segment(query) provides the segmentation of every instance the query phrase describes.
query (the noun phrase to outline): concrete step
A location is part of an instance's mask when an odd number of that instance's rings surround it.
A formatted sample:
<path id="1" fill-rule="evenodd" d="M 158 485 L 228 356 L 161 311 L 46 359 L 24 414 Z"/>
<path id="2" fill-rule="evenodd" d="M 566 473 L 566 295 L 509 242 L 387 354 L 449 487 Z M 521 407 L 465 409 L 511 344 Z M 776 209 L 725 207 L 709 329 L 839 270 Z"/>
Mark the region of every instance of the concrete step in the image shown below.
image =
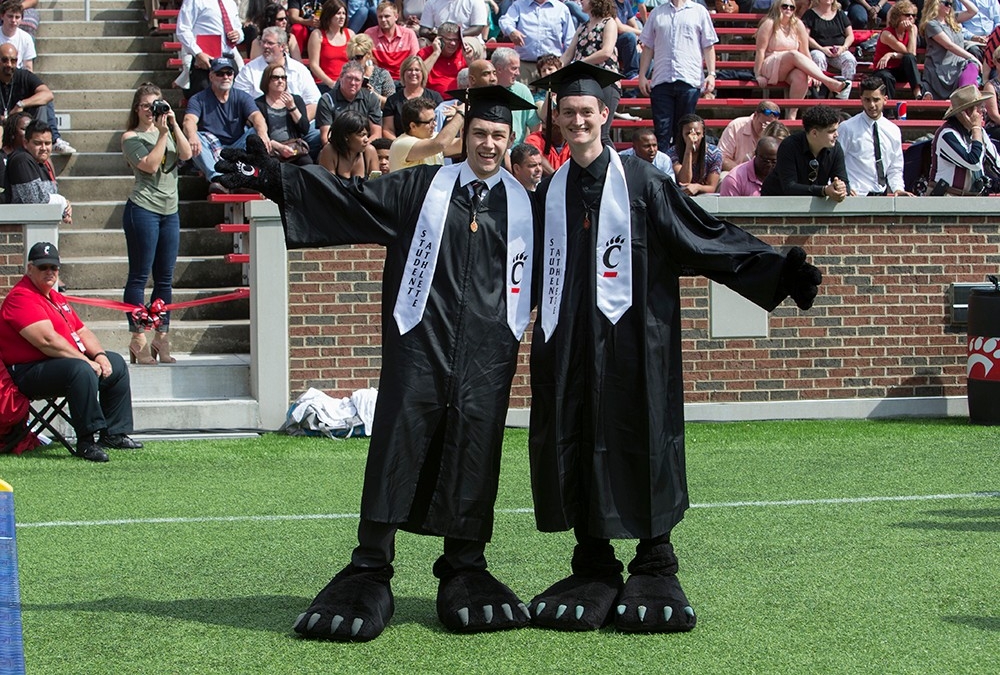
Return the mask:
<path id="1" fill-rule="evenodd" d="M 139 84 L 149 81 L 163 88 L 172 88 L 172 83 L 179 71 L 166 69 L 108 71 L 99 69 L 99 63 L 87 63 L 88 70 L 64 71 L 43 70 L 40 77 L 47 86 L 54 91 L 86 88 L 98 91 L 110 89 L 135 89 Z M 58 99 L 56 105 L 59 111 Z"/>
<path id="2" fill-rule="evenodd" d="M 59 278 L 72 293 L 72 289 L 92 289 L 119 288 L 127 277 L 127 260 L 119 256 L 82 257 L 64 255 Z M 224 262 L 221 256 L 178 256 L 174 272 L 174 288 L 208 288 L 233 287 L 242 285 L 242 265 Z"/>
<path id="3" fill-rule="evenodd" d="M 129 176 L 110 176 L 97 181 L 88 176 L 71 176 L 58 179 L 59 192 L 73 203 L 87 201 L 105 201 L 126 200 L 134 184 L 134 177 Z M 179 183 L 180 200 L 206 199 L 209 184 L 203 178 L 196 176 L 181 176 Z M 68 140 L 75 145 L 73 132 L 65 134 Z"/>
<path id="4" fill-rule="evenodd" d="M 91 6 L 90 22 L 139 22 L 144 28 L 146 24 L 143 20 L 144 11 L 141 7 L 107 8 L 97 4 Z M 85 14 L 82 4 L 79 8 L 58 6 L 51 9 L 39 9 L 40 19 L 40 32 L 48 32 L 53 24 L 57 24 L 61 22 L 84 22 Z"/>
<path id="5" fill-rule="evenodd" d="M 74 176 L 81 177 L 134 176 L 131 169 L 120 152 L 78 152 L 72 155 L 53 156 L 53 164 L 58 180 Z M 72 132 L 67 131 L 67 137 L 72 142 Z M 73 121 L 76 127 L 76 120 L 74 116 Z"/>
<path id="6" fill-rule="evenodd" d="M 172 321 L 170 328 L 171 351 L 183 354 L 230 354 L 249 353 L 249 343 L 250 337 L 249 320 L 213 321 Z M 117 320 L 88 323 L 88 328 L 97 335 L 103 347 L 110 348 L 125 354 L 130 337 L 125 319 L 123 317 Z"/>
<path id="7" fill-rule="evenodd" d="M 59 248 L 72 256 L 88 257 L 105 256 L 127 257 L 126 240 L 121 230 L 87 229 L 60 230 L 59 239 Z M 233 235 L 220 233 L 209 227 L 197 227 L 195 228 L 182 228 L 180 233 L 179 256 L 207 255 L 222 255 L 233 252 Z"/>
<path id="8" fill-rule="evenodd" d="M 207 434 L 216 434 L 229 430 L 256 430 L 260 428 L 259 407 L 255 399 L 229 397 L 224 399 L 203 401 L 196 400 L 186 401 L 133 401 L 133 412 L 134 426 L 139 437 L 146 430 L 160 432 L 164 430 L 191 431 L 201 430 Z M 164 368 L 177 366 L 173 364 L 169 366 L 155 366 Z M 157 440 L 155 435 L 145 440 Z M 145 370 L 154 366 L 144 366 Z"/>
<path id="9" fill-rule="evenodd" d="M 249 316 L 249 299 L 227 300 L 178 309 L 171 312 L 171 321 L 178 322 L 247 321 Z M 87 325 L 98 322 L 120 322 L 125 320 L 123 311 L 88 305 L 76 302 L 73 307 Z M 172 294 L 172 303 L 179 303 L 213 298 L 233 292 L 235 288 L 220 288 L 216 289 L 175 289 Z M 122 301 L 122 288 L 112 289 L 82 290 L 69 294 L 87 298 L 118 302 Z M 151 298 L 151 291 L 147 290 L 144 300 L 148 303 Z M 124 278 L 119 281 L 124 284 Z"/>
<path id="10" fill-rule="evenodd" d="M 208 400 L 250 396 L 249 355 L 236 355 L 232 354 L 205 356 L 186 354 L 175 354 L 178 363 L 152 366 L 130 365 L 130 377 L 133 400 L 155 401 L 160 400 Z M 127 347 L 123 355 L 127 357 Z"/>
<path id="11" fill-rule="evenodd" d="M 80 229 L 87 230 L 110 230 L 121 234 L 124 201 L 117 201 L 79 202 L 73 204 L 74 221 L 72 225 L 60 227 L 60 237 Z M 225 209 L 223 205 L 209 203 L 202 200 L 196 201 L 181 201 L 179 205 L 179 214 L 183 228 L 209 229 L 224 221 Z M 228 237 L 232 235 L 220 235 Z"/>
<path id="12" fill-rule="evenodd" d="M 83 21 L 81 8 L 79 18 L 54 21 L 42 15 L 42 23 L 39 28 L 39 38 L 87 38 L 133 36 L 144 36 L 149 34 L 145 21 L 141 20 L 141 10 L 138 21 L 134 18 L 123 20 Z"/>
<path id="13" fill-rule="evenodd" d="M 120 119 L 119 125 L 124 129 L 135 92 L 135 88 L 130 89 L 100 90 L 78 89 L 56 90 L 54 94 L 60 111 L 67 110 L 102 108 L 110 108 L 118 110 Z M 183 92 L 179 89 L 168 88 L 162 90 L 162 96 L 178 113 L 182 112 L 180 102 L 183 97 Z M 107 125 L 114 125 L 116 118 L 112 117 L 107 120 Z M 178 117 L 180 122 L 180 113 Z"/>
<path id="14" fill-rule="evenodd" d="M 97 36 L 84 39 L 74 36 L 52 36 L 52 30 L 58 29 L 58 25 L 42 26 L 42 34 L 36 40 L 36 50 L 40 58 L 47 58 L 51 54 L 71 53 L 84 54 L 95 59 L 101 59 L 100 54 L 115 53 L 141 53 L 162 54 L 167 57 L 176 57 L 176 52 L 163 51 L 163 42 L 168 38 L 164 36 L 148 35 Z"/>
<path id="15" fill-rule="evenodd" d="M 143 8 L 143 2 L 140 0 L 90 0 L 92 12 L 97 10 L 106 9 L 131 8 Z M 39 0 L 36 8 L 40 10 L 55 9 L 61 8 L 66 9 L 77 9 L 82 10 L 85 6 L 84 0 Z"/>
<path id="16" fill-rule="evenodd" d="M 123 52 L 84 56 L 78 53 L 47 53 L 39 52 L 40 56 L 36 68 L 40 73 L 67 71 L 88 66 L 96 69 L 113 71 L 126 70 L 153 70 L 166 68 L 166 63 L 169 56 L 163 53 Z"/>

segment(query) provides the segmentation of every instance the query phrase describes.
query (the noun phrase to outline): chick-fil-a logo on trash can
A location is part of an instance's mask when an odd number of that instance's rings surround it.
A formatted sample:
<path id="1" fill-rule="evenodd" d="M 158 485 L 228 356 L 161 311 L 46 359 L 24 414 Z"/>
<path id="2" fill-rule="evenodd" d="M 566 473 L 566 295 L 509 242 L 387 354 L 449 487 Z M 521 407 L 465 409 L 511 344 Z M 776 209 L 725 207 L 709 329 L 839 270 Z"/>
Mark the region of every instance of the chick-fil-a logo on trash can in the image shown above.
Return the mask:
<path id="1" fill-rule="evenodd" d="M 971 379 L 995 381 L 1000 381 L 1000 339 L 993 337 L 970 336 L 968 344 L 967 377 Z"/>

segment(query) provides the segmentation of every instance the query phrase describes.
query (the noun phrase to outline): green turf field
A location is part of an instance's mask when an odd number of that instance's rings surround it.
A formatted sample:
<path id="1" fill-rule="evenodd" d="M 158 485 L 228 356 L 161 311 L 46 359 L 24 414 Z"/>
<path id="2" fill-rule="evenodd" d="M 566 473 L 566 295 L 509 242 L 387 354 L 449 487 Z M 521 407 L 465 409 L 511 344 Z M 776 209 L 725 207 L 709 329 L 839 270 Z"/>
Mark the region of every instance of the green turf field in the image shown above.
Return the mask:
<path id="1" fill-rule="evenodd" d="M 138 454 L 115 451 L 108 465 L 86 463 L 56 449 L 0 458 L 0 477 L 14 485 L 26 659 L 29 673 L 455 673 L 761 673 L 997 673 L 1000 661 L 1000 429 L 969 426 L 964 420 L 689 424 L 688 476 L 693 506 L 673 537 L 681 565 L 680 578 L 699 617 L 698 628 L 688 635 L 630 636 L 612 632 L 565 634 L 534 629 L 474 636 L 455 636 L 441 629 L 434 612 L 436 582 L 429 570 L 440 549 L 440 540 L 401 533 L 397 543 L 396 617 L 379 640 L 357 646 L 296 639 L 289 627 L 313 596 L 346 561 L 353 545 L 367 442 L 268 436 L 253 440 L 148 443 Z M 508 431 L 494 540 L 488 551 L 492 570 L 526 600 L 567 573 L 572 536 L 537 533 L 531 512 L 525 431 Z M 622 542 L 618 549 L 627 562 L 634 542 Z"/>

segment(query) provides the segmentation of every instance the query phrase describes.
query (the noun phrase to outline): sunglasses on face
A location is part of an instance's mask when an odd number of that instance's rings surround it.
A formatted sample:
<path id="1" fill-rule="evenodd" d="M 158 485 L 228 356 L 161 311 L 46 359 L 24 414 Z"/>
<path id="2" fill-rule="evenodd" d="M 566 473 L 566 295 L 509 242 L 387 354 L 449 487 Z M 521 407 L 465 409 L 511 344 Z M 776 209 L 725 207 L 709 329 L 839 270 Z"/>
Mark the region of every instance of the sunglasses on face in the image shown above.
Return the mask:
<path id="1" fill-rule="evenodd" d="M 368 58 L 368 54 L 358 54 L 351 58 L 356 61 L 360 61 L 364 60 Z"/>
<path id="2" fill-rule="evenodd" d="M 59 271 L 59 266 L 55 265 L 39 265 L 35 267 L 40 271 L 44 272 L 55 271 Z"/>
<path id="3" fill-rule="evenodd" d="M 793 10 L 795 9 L 795 5 L 784 4 L 780 6 L 781 11 L 782 10 Z"/>
<path id="4" fill-rule="evenodd" d="M 940 4 L 945 7 L 951 7 L 953 6 L 953 2 L 949 0 L 945 1 L 940 3 Z"/>
<path id="5" fill-rule="evenodd" d="M 281 17 L 276 17 L 275 20 L 276 22 L 280 22 L 287 21 L 287 17 L 285 16 L 279 16 Z"/>
<path id="6" fill-rule="evenodd" d="M 780 111 L 772 110 L 763 110 L 759 112 L 764 115 L 768 117 L 772 117 L 777 118 L 780 116 Z"/>
<path id="7" fill-rule="evenodd" d="M 288 79 L 287 75 L 271 75 L 270 78 L 272 80 L 279 80 L 284 81 Z"/>
<path id="8" fill-rule="evenodd" d="M 808 181 L 811 183 L 815 182 L 818 176 L 818 172 L 819 164 L 818 160 L 812 159 L 809 163 L 809 170 Z"/>
<path id="9" fill-rule="evenodd" d="M 235 73 L 231 70 L 222 70 L 224 71 L 219 71 L 215 73 L 217 76 L 222 77 L 234 77 Z"/>

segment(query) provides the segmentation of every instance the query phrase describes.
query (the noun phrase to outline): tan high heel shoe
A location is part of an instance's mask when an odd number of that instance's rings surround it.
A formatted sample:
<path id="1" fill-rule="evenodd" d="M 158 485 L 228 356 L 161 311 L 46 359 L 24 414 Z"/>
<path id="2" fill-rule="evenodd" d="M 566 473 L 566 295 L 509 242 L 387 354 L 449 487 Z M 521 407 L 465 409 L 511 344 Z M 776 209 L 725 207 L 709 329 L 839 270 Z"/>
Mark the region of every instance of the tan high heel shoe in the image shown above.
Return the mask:
<path id="1" fill-rule="evenodd" d="M 150 346 L 147 342 L 146 336 L 144 332 L 133 332 L 130 339 L 129 348 L 128 346 L 131 364 L 150 365 L 156 364 L 156 359 L 152 356 Z"/>
<path id="2" fill-rule="evenodd" d="M 157 331 L 151 343 L 151 353 L 154 358 L 158 358 L 160 363 L 175 363 L 176 359 L 170 355 L 169 333 L 165 332 Z"/>

